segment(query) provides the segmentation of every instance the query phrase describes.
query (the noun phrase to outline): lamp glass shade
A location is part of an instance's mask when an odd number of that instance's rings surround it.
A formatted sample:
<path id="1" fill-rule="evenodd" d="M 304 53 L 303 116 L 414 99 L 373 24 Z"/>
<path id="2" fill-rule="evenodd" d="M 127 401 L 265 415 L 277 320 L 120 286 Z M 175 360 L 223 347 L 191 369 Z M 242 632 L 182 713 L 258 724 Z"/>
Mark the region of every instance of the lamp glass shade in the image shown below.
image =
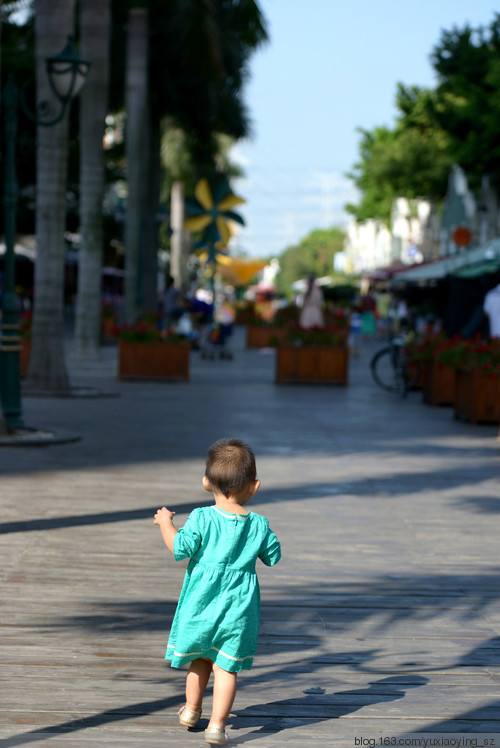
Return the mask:
<path id="1" fill-rule="evenodd" d="M 90 62 L 82 59 L 78 56 L 73 37 L 70 36 L 66 45 L 62 51 L 57 55 L 46 59 L 46 68 L 52 90 L 60 100 L 65 101 L 74 97 L 78 94 L 86 79 L 91 67 Z"/>
<path id="2" fill-rule="evenodd" d="M 88 72 L 87 65 L 56 61 L 48 63 L 47 68 L 52 87 L 59 98 L 63 100 L 76 97 L 85 82 Z"/>

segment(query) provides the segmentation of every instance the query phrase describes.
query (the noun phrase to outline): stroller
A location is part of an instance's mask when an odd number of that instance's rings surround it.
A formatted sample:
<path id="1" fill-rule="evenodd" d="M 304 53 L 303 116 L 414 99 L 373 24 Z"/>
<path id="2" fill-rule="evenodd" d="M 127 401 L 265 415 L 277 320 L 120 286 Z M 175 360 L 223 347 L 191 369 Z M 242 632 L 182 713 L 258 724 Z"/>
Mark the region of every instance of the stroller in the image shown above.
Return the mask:
<path id="1" fill-rule="evenodd" d="M 214 322 L 211 335 L 213 345 L 220 359 L 233 360 L 233 355 L 230 349 L 230 341 L 232 334 L 235 317 L 235 313 L 233 308 L 226 298 L 216 309 L 214 316 Z"/>
<path id="2" fill-rule="evenodd" d="M 229 346 L 229 340 L 232 334 L 232 324 L 224 324 L 216 322 L 212 327 L 211 334 L 211 339 L 213 347 L 213 356 L 217 355 L 222 359 L 233 360 L 233 355 Z"/>

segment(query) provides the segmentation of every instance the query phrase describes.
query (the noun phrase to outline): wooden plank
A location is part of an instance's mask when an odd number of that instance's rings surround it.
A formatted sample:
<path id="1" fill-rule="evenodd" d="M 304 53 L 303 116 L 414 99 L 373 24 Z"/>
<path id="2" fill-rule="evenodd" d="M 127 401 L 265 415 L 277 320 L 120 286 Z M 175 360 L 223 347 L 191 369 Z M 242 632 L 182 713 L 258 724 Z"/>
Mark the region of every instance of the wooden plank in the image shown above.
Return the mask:
<path id="1" fill-rule="evenodd" d="M 189 387 L 119 384 L 121 397 L 98 402 L 29 401 L 30 414 L 83 430 L 82 445 L 12 455 L 0 451 L 2 518 L 0 525 L 0 680 L 0 743 L 10 737 L 12 745 L 77 746 L 190 746 L 204 741 L 200 732 L 180 729 L 175 713 L 183 698 L 185 672 L 173 669 L 162 659 L 186 564 L 174 564 L 151 521 L 156 506 L 175 506 L 179 526 L 193 507 L 207 501 L 200 485 L 206 442 L 230 429 L 255 446 L 263 485 L 252 507 L 267 516 L 283 542 L 283 560 L 275 569 L 259 568 L 263 601 L 260 644 L 251 673 L 242 673 L 230 730 L 236 741 L 265 746 L 354 746 L 354 735 L 377 736 L 428 729 L 449 732 L 497 731 L 500 700 L 500 588 L 497 569 L 498 539 L 492 529 L 498 514 L 498 447 L 489 430 L 473 431 L 409 399 L 404 405 L 389 398 L 375 399 L 362 362 L 353 362 L 350 386 L 341 392 L 272 387 L 272 360 L 241 349 L 230 372 L 223 361 L 194 367 Z M 203 720 L 210 711 L 211 693 L 208 689 Z"/>

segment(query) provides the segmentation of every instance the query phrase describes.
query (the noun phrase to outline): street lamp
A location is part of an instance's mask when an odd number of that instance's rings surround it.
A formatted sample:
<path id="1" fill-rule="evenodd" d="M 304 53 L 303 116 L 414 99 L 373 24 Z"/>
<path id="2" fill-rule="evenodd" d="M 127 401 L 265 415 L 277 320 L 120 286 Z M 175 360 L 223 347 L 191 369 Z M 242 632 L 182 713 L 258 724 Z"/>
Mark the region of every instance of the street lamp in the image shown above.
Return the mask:
<path id="1" fill-rule="evenodd" d="M 3 412 L 8 428 L 23 427 L 21 396 L 19 355 L 20 351 L 19 305 L 15 290 L 15 254 L 14 249 L 18 192 L 16 167 L 17 112 L 19 101 L 27 117 L 37 125 L 53 126 L 62 120 L 71 101 L 79 92 L 90 70 L 90 63 L 78 57 L 73 37 L 69 35 L 67 44 L 60 53 L 46 60 L 46 68 L 51 88 L 61 105 L 60 113 L 50 119 L 35 116 L 28 110 L 22 94 L 15 83 L 13 77 L 9 76 L 3 95 L 5 132 L 5 174 L 4 197 L 5 225 L 5 260 L 2 305 L 2 325 L 0 341 L 0 387 Z M 47 102 L 42 102 L 38 110 L 41 115 L 49 110 Z"/>

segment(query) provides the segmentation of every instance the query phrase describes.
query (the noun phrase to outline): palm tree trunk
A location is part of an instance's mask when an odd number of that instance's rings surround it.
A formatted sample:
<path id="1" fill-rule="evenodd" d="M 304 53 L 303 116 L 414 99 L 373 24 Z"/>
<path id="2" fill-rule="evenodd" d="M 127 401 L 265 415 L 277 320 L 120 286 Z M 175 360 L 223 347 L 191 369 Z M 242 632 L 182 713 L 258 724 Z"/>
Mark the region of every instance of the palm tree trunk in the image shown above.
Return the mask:
<path id="1" fill-rule="evenodd" d="M 5 421 L 2 410 L 0 407 L 0 434 L 5 434 L 7 430 Z M 0 41 L 1 39 L 1 30 L 2 26 L 1 15 L 2 0 L 0 0 Z M 0 136 L 4 137 L 3 136 L 3 124 L 0 119 Z M 2 93 L 0 90 L 0 104 L 1 100 Z M 1 68 L 0 72 L 1 73 Z M 0 76 L 1 79 L 1 74 Z"/>
<path id="2" fill-rule="evenodd" d="M 79 358 L 98 358 L 100 342 L 101 304 L 101 278 L 103 254 L 103 230 L 102 207 L 104 184 L 103 138 L 108 97 L 111 12 L 111 0 L 85 0 L 80 6 L 80 32 L 81 36 L 80 53 L 83 58 L 92 61 L 92 72 L 80 96 L 80 223 L 81 241 L 79 256 L 78 294 L 74 346 L 74 355 Z"/>
<path id="3" fill-rule="evenodd" d="M 129 19 L 129 28 L 126 69 L 126 151 L 128 192 L 125 237 L 125 269 L 126 273 L 125 292 L 125 318 L 128 323 L 135 321 L 142 303 L 142 269 L 140 265 L 140 249 L 144 225 L 146 194 L 147 168 L 144 156 L 144 147 L 146 140 L 148 71 L 148 16 L 146 8 L 130 8 Z"/>
<path id="4" fill-rule="evenodd" d="M 51 391 L 69 391 L 69 384 L 64 355 L 64 294 L 66 191 L 68 131 L 68 120 L 65 116 L 62 121 L 52 127 L 37 127 L 37 173 L 36 228 L 37 254 L 35 270 L 35 293 L 33 315 L 33 331 L 30 363 L 24 388 Z M 37 100 L 53 101 L 45 69 L 45 58 L 58 52 L 64 45 L 74 26 L 74 0 L 37 0 L 35 19 Z"/>
<path id="5" fill-rule="evenodd" d="M 185 215 L 184 202 L 185 198 L 183 181 L 177 180 L 172 185 L 171 192 L 170 219 L 172 234 L 170 242 L 171 246 L 170 272 L 175 282 L 176 287 L 182 291 L 185 291 L 187 286 L 187 263 L 189 251 L 189 233 L 183 228 L 183 224 Z"/>
<path id="6" fill-rule="evenodd" d="M 144 214 L 144 230 L 141 243 L 142 293 L 142 299 L 141 312 L 154 313 L 158 310 L 158 211 L 161 180 L 160 135 L 160 123 L 158 118 L 150 115 L 148 123 L 147 157 L 147 174 L 146 183 L 147 191 Z"/>

